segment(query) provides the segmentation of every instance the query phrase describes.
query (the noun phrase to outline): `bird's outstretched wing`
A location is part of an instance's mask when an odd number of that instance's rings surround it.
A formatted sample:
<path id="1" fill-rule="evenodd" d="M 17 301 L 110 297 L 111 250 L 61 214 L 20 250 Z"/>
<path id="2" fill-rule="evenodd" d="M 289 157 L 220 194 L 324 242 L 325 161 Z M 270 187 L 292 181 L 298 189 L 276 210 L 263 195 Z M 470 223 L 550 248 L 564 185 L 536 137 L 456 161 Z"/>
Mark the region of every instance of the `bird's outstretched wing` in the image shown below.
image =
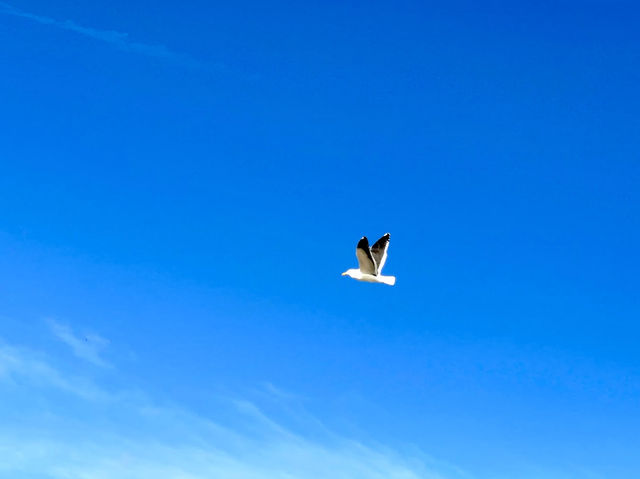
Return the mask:
<path id="1" fill-rule="evenodd" d="M 377 273 L 380 274 L 385 263 L 387 258 L 387 252 L 389 244 L 390 235 L 388 232 L 376 241 L 370 250 L 372 256 L 377 268 Z"/>
<path id="2" fill-rule="evenodd" d="M 377 271 L 376 264 L 373 258 L 369 247 L 369 243 L 367 238 L 364 235 L 359 241 L 357 245 L 356 252 L 357 260 L 358 258 L 359 268 L 362 273 L 367 274 L 376 275 Z"/>

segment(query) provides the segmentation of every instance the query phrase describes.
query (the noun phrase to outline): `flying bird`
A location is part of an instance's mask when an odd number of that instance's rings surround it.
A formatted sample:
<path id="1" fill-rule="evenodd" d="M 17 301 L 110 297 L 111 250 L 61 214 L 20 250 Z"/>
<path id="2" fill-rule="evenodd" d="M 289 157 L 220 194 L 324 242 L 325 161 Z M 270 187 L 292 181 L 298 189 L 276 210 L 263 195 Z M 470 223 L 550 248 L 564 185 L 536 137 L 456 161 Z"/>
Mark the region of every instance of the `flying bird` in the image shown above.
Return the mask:
<path id="1" fill-rule="evenodd" d="M 342 274 L 342 276 L 348 276 L 354 279 L 361 281 L 377 283 L 382 283 L 393 286 L 396 280 L 395 276 L 382 276 L 381 273 L 387 258 L 390 234 L 386 233 L 370 247 L 367 237 L 363 236 L 359 241 L 356 248 L 356 255 L 359 265 L 359 269 L 349 269 Z"/>

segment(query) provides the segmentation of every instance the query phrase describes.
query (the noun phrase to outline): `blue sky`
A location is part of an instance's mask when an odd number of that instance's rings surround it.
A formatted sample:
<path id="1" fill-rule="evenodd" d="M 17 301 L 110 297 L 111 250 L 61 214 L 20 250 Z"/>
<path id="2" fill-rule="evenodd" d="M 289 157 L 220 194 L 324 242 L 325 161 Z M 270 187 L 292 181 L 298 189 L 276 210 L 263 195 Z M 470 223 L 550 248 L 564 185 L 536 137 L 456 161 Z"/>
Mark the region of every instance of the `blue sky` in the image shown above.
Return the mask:
<path id="1" fill-rule="evenodd" d="M 403 2 L 155 2 L 0 2 L 0 398 L 0 477 L 20 478 L 466 478 L 626 478 L 640 475 L 640 376 L 638 283 L 640 231 L 638 6 L 626 1 L 445 3 Z M 389 230 L 392 239 L 385 272 L 398 277 L 395 287 L 359 283 L 339 275 L 356 264 L 355 244 L 363 233 L 374 239 Z"/>

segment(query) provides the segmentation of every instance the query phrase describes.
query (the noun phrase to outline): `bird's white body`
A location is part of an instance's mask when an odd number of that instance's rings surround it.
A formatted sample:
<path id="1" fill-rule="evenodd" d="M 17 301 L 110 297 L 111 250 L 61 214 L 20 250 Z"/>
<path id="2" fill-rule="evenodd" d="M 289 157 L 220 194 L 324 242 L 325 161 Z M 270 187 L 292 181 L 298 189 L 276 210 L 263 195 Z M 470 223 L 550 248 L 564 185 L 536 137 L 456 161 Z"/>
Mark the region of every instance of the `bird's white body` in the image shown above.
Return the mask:
<path id="1" fill-rule="evenodd" d="M 386 284 L 392 286 L 394 285 L 396 280 L 395 276 L 388 276 L 374 275 L 363 273 L 358 269 L 350 269 L 345 272 L 341 274 L 344 276 L 348 276 L 354 279 L 365 282 L 380 283 Z"/>
<path id="2" fill-rule="evenodd" d="M 368 239 L 364 236 L 359 241 L 356 248 L 356 256 L 358 260 L 359 268 L 355 269 L 349 269 L 341 275 L 348 276 L 359 281 L 375 283 L 380 283 L 393 286 L 396 280 L 395 276 L 382 276 L 381 272 L 386 261 L 390 235 L 386 233 L 371 247 L 369 247 Z"/>

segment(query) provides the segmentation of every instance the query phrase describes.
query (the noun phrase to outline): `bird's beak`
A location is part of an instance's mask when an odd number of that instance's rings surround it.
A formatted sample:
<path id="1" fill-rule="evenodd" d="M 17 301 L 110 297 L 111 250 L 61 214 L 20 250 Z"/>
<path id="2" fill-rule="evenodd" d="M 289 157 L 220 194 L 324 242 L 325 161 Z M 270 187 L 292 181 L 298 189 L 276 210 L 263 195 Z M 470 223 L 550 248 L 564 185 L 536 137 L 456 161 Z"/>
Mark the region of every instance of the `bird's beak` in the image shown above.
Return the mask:
<path id="1" fill-rule="evenodd" d="M 340 274 L 342 275 L 340 276 L 343 276 L 348 275 L 346 274 L 348 273 L 344 272 Z"/>

